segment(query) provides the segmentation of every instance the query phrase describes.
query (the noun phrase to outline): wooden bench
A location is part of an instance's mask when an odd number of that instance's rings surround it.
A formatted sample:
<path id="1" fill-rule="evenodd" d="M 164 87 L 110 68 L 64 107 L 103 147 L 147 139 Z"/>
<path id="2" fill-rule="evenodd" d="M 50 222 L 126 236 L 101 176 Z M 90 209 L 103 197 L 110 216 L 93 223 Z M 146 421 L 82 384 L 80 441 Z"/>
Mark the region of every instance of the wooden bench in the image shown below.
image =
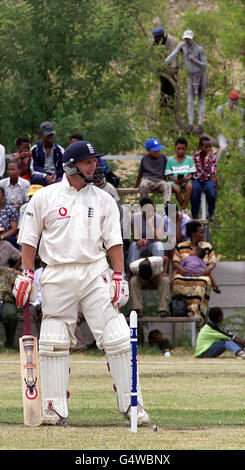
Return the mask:
<path id="1" fill-rule="evenodd" d="M 148 334 L 152 329 L 160 329 L 164 336 L 165 337 L 169 336 L 170 342 L 174 345 L 176 344 L 176 340 L 179 339 L 180 335 L 177 335 L 177 326 L 190 325 L 190 333 L 191 347 L 195 348 L 197 336 L 199 331 L 199 325 L 202 318 L 196 317 L 170 317 L 148 316 L 138 317 L 138 324 L 145 324 L 145 328 Z M 168 333 L 164 329 L 164 325 L 171 325 L 171 331 L 169 335 L 165 333 Z M 129 324 L 129 317 L 128 315 L 127 320 Z"/>
<path id="2" fill-rule="evenodd" d="M 139 161 L 142 159 L 143 155 L 106 155 L 102 158 L 105 160 L 114 161 L 112 160 L 123 161 Z M 207 219 L 207 207 L 206 196 L 204 192 L 202 192 L 201 197 L 201 215 L 200 220 L 202 221 L 206 221 L 206 225 L 209 226 L 209 222 Z M 117 188 L 118 193 L 121 194 L 138 194 L 139 192 L 139 188 L 129 187 L 130 188 L 119 187 L 121 188 Z M 209 232 L 208 234 L 207 233 L 209 239 Z"/>

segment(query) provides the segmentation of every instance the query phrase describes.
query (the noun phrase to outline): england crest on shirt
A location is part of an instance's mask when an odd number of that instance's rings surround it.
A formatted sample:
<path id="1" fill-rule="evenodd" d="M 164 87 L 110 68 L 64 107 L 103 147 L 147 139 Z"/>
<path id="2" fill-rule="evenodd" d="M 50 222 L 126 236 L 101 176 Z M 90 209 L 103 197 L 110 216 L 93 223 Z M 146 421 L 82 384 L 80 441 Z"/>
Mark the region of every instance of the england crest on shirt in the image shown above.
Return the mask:
<path id="1" fill-rule="evenodd" d="M 90 207 L 88 209 L 88 217 L 90 218 L 94 216 L 94 208 Z"/>

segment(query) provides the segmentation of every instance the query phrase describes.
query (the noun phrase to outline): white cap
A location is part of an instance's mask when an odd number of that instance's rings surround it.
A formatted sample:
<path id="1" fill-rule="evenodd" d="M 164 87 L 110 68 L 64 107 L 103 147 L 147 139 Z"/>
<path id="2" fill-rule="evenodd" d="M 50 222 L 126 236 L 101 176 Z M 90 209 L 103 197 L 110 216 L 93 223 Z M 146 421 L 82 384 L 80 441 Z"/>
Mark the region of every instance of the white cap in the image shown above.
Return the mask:
<path id="1" fill-rule="evenodd" d="M 184 30 L 183 39 L 187 38 L 192 40 L 194 38 L 194 34 L 192 30 L 186 30 L 185 32 Z"/>

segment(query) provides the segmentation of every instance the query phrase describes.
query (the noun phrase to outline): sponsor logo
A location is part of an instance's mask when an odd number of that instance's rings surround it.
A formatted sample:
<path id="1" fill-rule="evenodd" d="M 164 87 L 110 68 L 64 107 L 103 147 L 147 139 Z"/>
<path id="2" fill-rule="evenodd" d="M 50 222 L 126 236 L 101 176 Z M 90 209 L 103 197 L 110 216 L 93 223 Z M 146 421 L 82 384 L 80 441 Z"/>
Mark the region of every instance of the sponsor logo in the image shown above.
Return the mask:
<path id="1" fill-rule="evenodd" d="M 65 207 L 61 207 L 59 210 L 59 213 L 60 217 L 58 217 L 58 220 L 70 218 L 71 217 L 67 215 L 67 211 L 68 212 L 66 208 Z"/>
<path id="2" fill-rule="evenodd" d="M 33 213 L 29 212 L 26 212 L 26 216 L 27 215 L 31 217 L 33 217 Z"/>
<path id="3" fill-rule="evenodd" d="M 62 206 L 59 210 L 59 212 L 60 216 L 65 217 L 67 214 L 67 209 L 63 207 Z"/>

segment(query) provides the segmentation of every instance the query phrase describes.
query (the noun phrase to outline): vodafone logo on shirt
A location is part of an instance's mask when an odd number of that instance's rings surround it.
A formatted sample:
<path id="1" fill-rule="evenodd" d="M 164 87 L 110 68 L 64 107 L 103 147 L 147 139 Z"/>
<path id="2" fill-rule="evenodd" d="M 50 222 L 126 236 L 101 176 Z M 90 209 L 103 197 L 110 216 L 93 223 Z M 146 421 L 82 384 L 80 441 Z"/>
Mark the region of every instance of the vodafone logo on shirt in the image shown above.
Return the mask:
<path id="1" fill-rule="evenodd" d="M 67 209 L 63 207 L 62 206 L 59 210 L 59 215 L 63 217 L 64 215 L 64 218 L 67 214 Z"/>
<path id="2" fill-rule="evenodd" d="M 58 220 L 68 218 L 69 218 L 71 217 L 67 215 L 67 211 L 68 212 L 66 208 L 64 207 L 60 207 L 59 209 L 59 213 L 60 217 L 58 217 Z"/>

